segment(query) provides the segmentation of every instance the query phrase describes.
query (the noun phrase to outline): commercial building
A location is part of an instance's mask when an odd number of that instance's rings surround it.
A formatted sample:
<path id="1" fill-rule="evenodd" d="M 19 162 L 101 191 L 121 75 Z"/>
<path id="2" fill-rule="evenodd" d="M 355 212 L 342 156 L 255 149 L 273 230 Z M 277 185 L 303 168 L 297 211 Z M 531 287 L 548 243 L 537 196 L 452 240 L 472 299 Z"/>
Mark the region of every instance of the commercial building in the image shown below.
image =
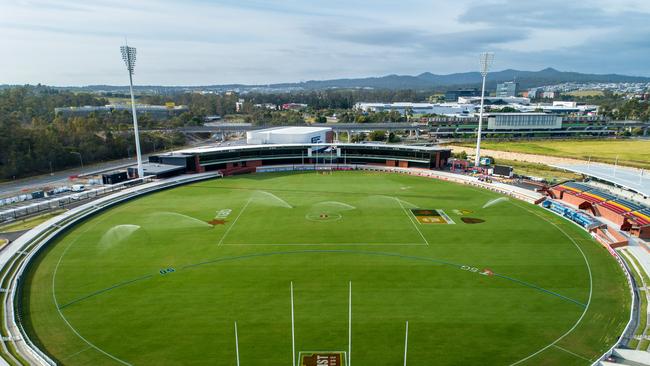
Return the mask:
<path id="1" fill-rule="evenodd" d="M 496 93 L 496 97 L 516 97 L 518 93 L 519 89 L 519 84 L 516 82 L 503 82 L 505 83 L 501 83 L 497 84 Z"/>
<path id="2" fill-rule="evenodd" d="M 308 105 L 303 103 L 286 103 L 281 105 L 281 109 L 284 110 L 300 110 L 304 109 L 308 107 Z"/>
<path id="3" fill-rule="evenodd" d="M 259 130 L 249 131 L 246 133 L 247 137 L 247 144 L 253 145 L 266 144 L 308 143 L 331 143 L 333 140 L 333 135 L 332 128 L 328 127 L 278 127 Z"/>
<path id="4" fill-rule="evenodd" d="M 564 115 L 571 114 L 589 115 L 597 113 L 599 107 L 596 105 L 579 105 L 575 102 L 567 101 L 553 101 L 553 104 L 545 103 L 537 103 L 524 106 L 518 106 L 517 109 L 521 112 L 528 112 L 541 111 L 545 113 L 560 114 Z"/>
<path id="5" fill-rule="evenodd" d="M 468 97 L 479 96 L 479 98 L 481 94 L 479 89 L 474 88 L 472 89 L 466 89 L 450 90 L 445 92 L 445 101 L 450 102 L 457 102 L 460 96 L 461 97 Z"/>
<path id="6" fill-rule="evenodd" d="M 545 91 L 541 93 L 540 97 L 546 99 L 551 99 L 558 98 L 560 94 L 559 92 L 555 91 Z"/>
<path id="7" fill-rule="evenodd" d="M 522 105 L 526 105 L 530 104 L 530 98 L 520 97 L 485 97 L 484 100 L 486 105 L 506 105 L 513 104 Z M 478 97 L 460 97 L 457 103 L 464 104 L 472 104 L 479 105 L 481 100 L 480 96 Z"/>
<path id="8" fill-rule="evenodd" d="M 488 116 L 488 130 L 513 130 L 520 129 L 525 130 L 534 129 L 539 130 L 562 129 L 562 116 L 542 113 L 500 113 L 498 114 L 493 114 Z"/>
<path id="9" fill-rule="evenodd" d="M 417 103 L 407 102 L 385 103 L 367 103 L 361 102 L 355 104 L 355 109 L 366 112 L 373 112 L 394 111 L 398 112 L 402 115 L 410 114 L 413 115 L 434 114 L 439 115 L 454 116 L 471 115 L 475 110 L 475 106 L 471 105 L 461 105 L 457 103 L 440 103 L 436 104 L 430 103 Z"/>

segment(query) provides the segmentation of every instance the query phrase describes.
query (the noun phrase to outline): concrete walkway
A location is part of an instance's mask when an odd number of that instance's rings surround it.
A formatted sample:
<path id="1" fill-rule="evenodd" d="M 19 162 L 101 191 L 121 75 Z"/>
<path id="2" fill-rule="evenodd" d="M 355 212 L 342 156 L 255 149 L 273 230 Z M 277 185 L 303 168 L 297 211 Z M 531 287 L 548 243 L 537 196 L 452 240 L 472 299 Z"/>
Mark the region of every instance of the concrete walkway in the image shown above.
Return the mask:
<path id="1" fill-rule="evenodd" d="M 650 253 L 643 248 L 638 246 L 631 245 L 627 247 L 630 253 L 632 253 L 641 265 L 647 274 L 650 274 Z"/>

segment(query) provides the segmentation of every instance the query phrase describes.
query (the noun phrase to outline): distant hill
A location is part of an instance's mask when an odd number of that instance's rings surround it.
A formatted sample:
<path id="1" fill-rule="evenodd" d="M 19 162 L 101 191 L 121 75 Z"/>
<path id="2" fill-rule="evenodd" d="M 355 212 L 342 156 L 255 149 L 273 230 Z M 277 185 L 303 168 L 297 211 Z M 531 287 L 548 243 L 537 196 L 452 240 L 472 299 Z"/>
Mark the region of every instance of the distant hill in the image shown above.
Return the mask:
<path id="1" fill-rule="evenodd" d="M 402 75 L 389 75 L 381 77 L 377 77 L 350 79 L 341 79 L 318 81 L 309 81 L 293 84 L 279 84 L 286 86 L 301 87 L 305 89 L 344 88 L 361 88 L 365 87 L 383 89 L 422 89 L 441 88 L 446 89 L 450 87 L 467 86 L 478 86 L 481 82 L 481 76 L 479 72 L 471 72 L 442 75 L 426 72 L 416 76 Z M 584 83 L 591 82 L 619 83 L 626 82 L 639 82 L 643 83 L 650 82 L 650 77 L 629 76 L 616 74 L 586 74 L 575 72 L 564 72 L 551 68 L 547 68 L 539 71 L 525 71 L 509 69 L 490 73 L 488 77 L 488 83 L 491 87 L 500 82 L 515 80 L 519 82 L 521 87 L 525 88 L 570 82 Z"/>
<path id="2" fill-rule="evenodd" d="M 152 86 L 139 85 L 135 88 L 140 92 L 172 93 L 176 92 L 202 90 L 212 90 L 216 91 L 233 90 L 281 91 L 312 90 L 340 88 L 404 89 L 427 90 L 443 90 L 461 87 L 480 87 L 481 79 L 480 73 L 476 72 L 455 73 L 443 75 L 426 72 L 415 76 L 394 74 L 378 77 L 356 78 L 324 80 L 313 80 L 296 83 L 285 83 L 257 85 L 233 84 L 197 86 Z M 551 68 L 547 68 L 539 71 L 525 71 L 509 69 L 490 73 L 487 80 L 488 87 L 494 88 L 496 83 L 515 80 L 519 82 L 521 88 L 526 88 L 570 82 L 583 83 L 593 82 L 606 83 L 650 83 L 650 77 L 630 76 L 615 74 L 587 74 L 575 72 L 565 72 Z M 128 86 L 91 85 L 80 87 L 59 87 L 64 89 L 121 93 L 128 93 Z M 0 89 L 10 86 L 0 84 Z"/>

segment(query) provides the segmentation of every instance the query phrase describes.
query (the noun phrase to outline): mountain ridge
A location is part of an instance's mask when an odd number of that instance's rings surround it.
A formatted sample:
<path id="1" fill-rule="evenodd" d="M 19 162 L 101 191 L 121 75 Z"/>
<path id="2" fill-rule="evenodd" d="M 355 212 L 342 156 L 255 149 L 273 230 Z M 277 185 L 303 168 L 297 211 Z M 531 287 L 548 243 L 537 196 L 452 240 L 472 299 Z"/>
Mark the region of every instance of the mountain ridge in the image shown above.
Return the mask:
<path id="1" fill-rule="evenodd" d="M 481 81 L 481 76 L 479 72 L 465 72 L 446 74 L 436 74 L 429 72 L 424 72 L 417 75 L 406 75 L 392 74 L 359 78 L 342 78 L 323 80 L 311 80 L 299 82 L 290 82 L 270 84 L 217 84 L 193 86 L 138 85 L 134 87 L 139 90 L 151 89 L 170 90 L 227 90 L 231 89 L 250 90 L 260 89 L 289 91 L 294 90 L 347 89 L 358 89 L 362 88 L 377 89 L 391 89 L 442 90 L 463 87 L 480 87 Z M 595 82 L 600 83 L 650 83 L 650 77 L 624 75 L 620 74 L 592 74 L 569 71 L 562 71 L 548 67 L 538 71 L 530 71 L 510 69 L 491 72 L 487 78 L 487 86 L 493 88 L 496 83 L 516 80 L 522 89 L 570 82 L 583 83 Z M 100 85 L 52 87 L 62 89 L 70 89 L 100 91 L 121 91 L 128 86 Z M 7 85 L 0 85 L 0 88 L 11 87 Z"/>

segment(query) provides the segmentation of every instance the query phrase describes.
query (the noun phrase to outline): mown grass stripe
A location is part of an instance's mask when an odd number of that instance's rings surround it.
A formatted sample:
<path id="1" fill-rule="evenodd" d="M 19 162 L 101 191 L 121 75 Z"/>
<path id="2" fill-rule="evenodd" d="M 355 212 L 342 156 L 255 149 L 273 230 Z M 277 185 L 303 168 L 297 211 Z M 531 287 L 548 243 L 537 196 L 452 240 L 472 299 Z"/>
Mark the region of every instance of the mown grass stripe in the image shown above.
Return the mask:
<path id="1" fill-rule="evenodd" d="M 60 310 L 77 303 L 87 299 L 109 291 L 129 284 L 143 280 L 148 279 L 154 275 L 146 275 L 138 278 L 122 282 L 114 285 L 94 292 L 79 298 L 60 306 L 59 308 Z"/>
<path id="2" fill-rule="evenodd" d="M 316 253 L 339 253 L 356 254 L 395 257 L 414 260 L 430 262 L 453 267 L 460 269 L 465 265 L 455 263 L 432 258 L 403 255 L 401 254 L 381 252 L 371 252 L 348 250 L 338 250 L 331 249 L 327 250 L 310 250 L 288 251 L 261 253 L 256 253 L 239 256 L 219 258 L 212 260 L 186 265 L 180 268 L 184 269 L 233 260 L 238 260 L 259 257 L 263 257 L 277 255 L 293 254 Z M 540 291 L 586 308 L 587 305 L 581 302 L 553 291 L 549 290 L 537 285 L 511 277 L 493 272 L 494 276 L 511 281 L 536 290 Z"/>

